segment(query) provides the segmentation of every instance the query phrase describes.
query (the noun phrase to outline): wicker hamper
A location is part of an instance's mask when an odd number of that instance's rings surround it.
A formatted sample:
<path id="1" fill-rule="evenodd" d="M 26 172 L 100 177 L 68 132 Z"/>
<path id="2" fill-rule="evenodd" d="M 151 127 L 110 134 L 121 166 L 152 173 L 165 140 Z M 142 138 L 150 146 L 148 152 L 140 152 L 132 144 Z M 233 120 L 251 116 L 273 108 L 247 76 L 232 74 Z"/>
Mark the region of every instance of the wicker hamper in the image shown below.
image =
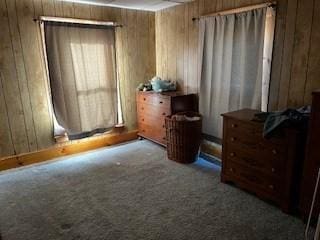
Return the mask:
<path id="1" fill-rule="evenodd" d="M 167 153 L 169 159 L 181 163 L 191 163 L 195 161 L 199 150 L 201 140 L 202 120 L 201 115 L 197 113 L 193 112 L 183 112 L 178 115 L 185 115 L 189 117 L 193 117 L 196 116 L 200 117 L 200 120 L 192 121 L 179 121 L 169 116 L 165 118 L 166 135 L 167 143 Z"/>

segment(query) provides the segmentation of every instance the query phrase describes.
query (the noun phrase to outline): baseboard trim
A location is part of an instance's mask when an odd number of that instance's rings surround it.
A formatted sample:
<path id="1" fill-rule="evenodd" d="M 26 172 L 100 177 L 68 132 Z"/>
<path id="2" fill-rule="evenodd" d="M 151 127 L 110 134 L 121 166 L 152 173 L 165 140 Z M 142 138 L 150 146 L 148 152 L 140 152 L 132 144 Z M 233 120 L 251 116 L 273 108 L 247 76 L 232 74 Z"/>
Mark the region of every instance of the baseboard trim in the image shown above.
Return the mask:
<path id="1" fill-rule="evenodd" d="M 113 133 L 95 137 L 91 137 L 86 139 L 70 141 L 66 143 L 60 144 L 57 146 L 42 150 L 39 151 L 22 154 L 1 158 L 0 159 L 0 171 L 11 169 L 32 164 L 46 161 L 55 158 L 83 152 L 107 146 L 109 146 L 124 142 L 133 140 L 138 138 L 137 132 L 139 131 L 136 130 L 123 133 Z"/>
<path id="2" fill-rule="evenodd" d="M 207 141 L 203 141 L 201 145 L 201 152 L 205 153 L 206 154 L 210 155 L 218 159 L 221 159 L 222 157 L 222 149 L 221 145 L 211 142 Z"/>

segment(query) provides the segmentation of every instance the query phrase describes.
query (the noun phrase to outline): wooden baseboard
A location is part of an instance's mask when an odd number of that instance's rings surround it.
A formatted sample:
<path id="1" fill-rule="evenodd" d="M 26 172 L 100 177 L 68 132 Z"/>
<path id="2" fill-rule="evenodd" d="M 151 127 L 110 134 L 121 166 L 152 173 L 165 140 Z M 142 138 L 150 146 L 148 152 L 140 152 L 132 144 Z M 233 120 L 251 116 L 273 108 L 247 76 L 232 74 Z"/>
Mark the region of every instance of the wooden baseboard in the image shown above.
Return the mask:
<path id="1" fill-rule="evenodd" d="M 212 142 L 206 141 L 204 141 L 201 145 L 201 152 L 211 155 L 219 159 L 221 159 L 222 155 L 222 150 L 221 145 Z"/>
<path id="2" fill-rule="evenodd" d="M 116 144 L 132 140 L 137 139 L 138 130 L 122 133 L 112 133 L 80 140 L 70 141 L 66 143 L 60 144 L 54 147 L 34 152 L 33 152 L 11 156 L 0 159 L 0 171 L 19 167 L 41 162 L 49 160 L 55 158 L 68 155 L 82 152 Z"/>

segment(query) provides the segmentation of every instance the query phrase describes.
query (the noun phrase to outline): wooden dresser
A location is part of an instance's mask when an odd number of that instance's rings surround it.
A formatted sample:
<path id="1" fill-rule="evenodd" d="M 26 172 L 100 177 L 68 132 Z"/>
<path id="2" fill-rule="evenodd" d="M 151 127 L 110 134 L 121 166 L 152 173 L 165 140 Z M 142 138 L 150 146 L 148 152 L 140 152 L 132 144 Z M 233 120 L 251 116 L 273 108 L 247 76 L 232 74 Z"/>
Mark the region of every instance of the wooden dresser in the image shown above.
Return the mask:
<path id="1" fill-rule="evenodd" d="M 298 179 L 299 161 L 303 160 L 303 152 L 297 149 L 303 149 L 300 144 L 304 141 L 303 134 L 297 130 L 291 129 L 285 129 L 280 137 L 267 139 L 263 138 L 263 123 L 251 120 L 258 111 L 247 109 L 223 114 L 223 137 L 222 160 L 222 169 L 221 178 L 222 182 L 232 182 L 263 199 L 270 200 L 280 206 L 284 212 L 290 212 L 297 198 L 298 192 L 296 188 Z"/>
<path id="2" fill-rule="evenodd" d="M 184 95 L 178 92 L 172 92 L 158 93 L 150 91 L 146 92 L 139 91 L 137 94 L 137 105 L 138 127 L 139 133 L 137 134 L 141 137 L 146 138 L 165 146 L 166 144 L 165 117 L 179 112 L 188 111 L 197 111 L 198 109 L 196 95 L 194 94 Z"/>
<path id="3" fill-rule="evenodd" d="M 301 186 L 300 197 L 300 203 L 299 208 L 302 215 L 306 220 L 308 216 L 311 208 L 312 200 L 319 168 L 320 168 L 320 90 L 313 93 L 312 111 L 309 126 L 309 131 L 306 148 L 306 155 L 303 168 L 303 173 Z M 318 189 L 317 193 L 317 197 L 315 202 L 313 214 L 312 215 L 314 219 L 318 218 L 320 211 L 320 190 Z"/>

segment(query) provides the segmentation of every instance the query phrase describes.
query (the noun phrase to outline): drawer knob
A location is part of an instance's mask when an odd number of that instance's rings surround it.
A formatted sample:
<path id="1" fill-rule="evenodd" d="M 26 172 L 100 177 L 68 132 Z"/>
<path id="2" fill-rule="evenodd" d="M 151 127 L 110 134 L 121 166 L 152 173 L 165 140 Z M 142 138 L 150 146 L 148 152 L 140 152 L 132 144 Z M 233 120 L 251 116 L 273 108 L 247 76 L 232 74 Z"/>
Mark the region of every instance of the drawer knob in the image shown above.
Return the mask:
<path id="1" fill-rule="evenodd" d="M 167 113 L 162 113 L 163 116 L 167 115 L 165 114 Z"/>
<path id="2" fill-rule="evenodd" d="M 275 172 L 275 168 L 271 168 L 271 172 L 275 173 L 273 172 Z"/>
<path id="3" fill-rule="evenodd" d="M 143 106 L 142 108 L 141 106 L 141 110 L 144 110 Z"/>
<path id="4" fill-rule="evenodd" d="M 163 137 L 163 140 L 166 140 L 166 137 Z"/>
<path id="5" fill-rule="evenodd" d="M 231 152 L 230 155 L 231 157 L 235 156 L 235 153 Z"/>
<path id="6" fill-rule="evenodd" d="M 233 168 L 230 168 L 229 171 L 232 172 L 234 171 Z"/>
<path id="7" fill-rule="evenodd" d="M 163 104 L 162 100 L 161 102 L 160 100 L 159 104 Z"/>
<path id="8" fill-rule="evenodd" d="M 144 121 L 144 119 L 141 120 Z"/>
<path id="9" fill-rule="evenodd" d="M 235 137 L 231 137 L 231 141 L 233 142 L 237 139 Z"/>
<path id="10" fill-rule="evenodd" d="M 236 124 L 232 124 L 231 126 L 232 128 L 236 128 L 238 126 Z"/>
<path id="11" fill-rule="evenodd" d="M 275 156 L 277 153 L 278 153 L 276 149 L 273 149 L 272 152 Z"/>
<path id="12" fill-rule="evenodd" d="M 143 98 L 144 101 L 146 101 L 146 98 Z"/>
<path id="13" fill-rule="evenodd" d="M 269 185 L 269 187 L 272 191 L 274 188 L 274 187 L 271 183 L 271 185 Z"/>
<path id="14" fill-rule="evenodd" d="M 165 128 L 165 125 L 162 125 L 162 128 Z"/>

